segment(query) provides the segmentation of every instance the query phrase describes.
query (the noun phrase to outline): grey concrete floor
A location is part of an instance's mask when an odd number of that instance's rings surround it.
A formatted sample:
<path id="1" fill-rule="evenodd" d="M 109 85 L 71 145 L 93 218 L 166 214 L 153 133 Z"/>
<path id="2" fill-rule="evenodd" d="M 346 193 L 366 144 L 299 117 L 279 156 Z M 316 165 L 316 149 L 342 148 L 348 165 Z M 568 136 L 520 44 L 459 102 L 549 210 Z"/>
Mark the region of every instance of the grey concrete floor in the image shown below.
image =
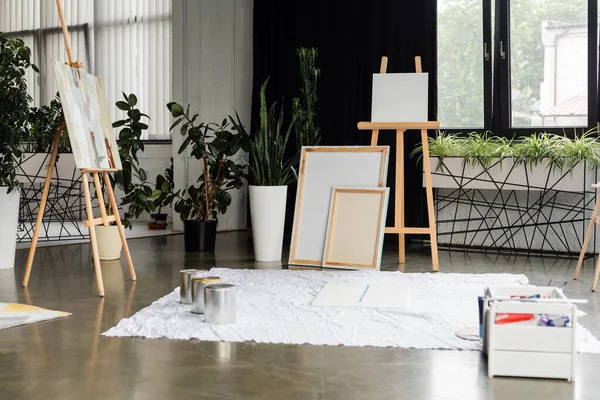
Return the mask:
<path id="1" fill-rule="evenodd" d="M 18 251 L 16 270 L 0 270 L 0 302 L 20 302 L 74 313 L 68 318 L 0 331 L 0 399 L 237 399 L 595 399 L 600 397 L 600 355 L 580 354 L 575 382 L 487 377 L 485 360 L 477 351 L 432 351 L 396 349 L 158 340 L 131 338 L 103 338 L 98 335 L 178 286 L 179 270 L 185 268 L 209 268 L 213 266 L 236 268 L 287 268 L 285 263 L 254 263 L 251 241 L 247 232 L 219 233 L 216 253 L 184 253 L 182 235 L 131 240 L 130 245 L 138 277 L 135 283 L 129 280 L 125 263 L 107 261 L 102 264 L 107 297 L 98 299 L 88 244 L 38 249 L 30 286 L 26 290 L 19 286 L 28 252 Z M 564 292 L 570 297 L 587 299 L 591 302 L 581 308 L 590 314 L 580 322 L 600 337 L 600 298 L 590 291 L 594 260 L 587 260 L 580 281 L 571 280 L 576 261 L 551 258 L 529 258 L 440 251 L 441 272 L 492 273 L 526 273 L 531 283 L 540 285 L 568 283 Z M 431 269 L 428 254 L 416 251 L 408 254 L 406 272 L 426 272 Z M 383 264 L 385 270 L 397 270 L 397 250 L 386 243 Z"/>

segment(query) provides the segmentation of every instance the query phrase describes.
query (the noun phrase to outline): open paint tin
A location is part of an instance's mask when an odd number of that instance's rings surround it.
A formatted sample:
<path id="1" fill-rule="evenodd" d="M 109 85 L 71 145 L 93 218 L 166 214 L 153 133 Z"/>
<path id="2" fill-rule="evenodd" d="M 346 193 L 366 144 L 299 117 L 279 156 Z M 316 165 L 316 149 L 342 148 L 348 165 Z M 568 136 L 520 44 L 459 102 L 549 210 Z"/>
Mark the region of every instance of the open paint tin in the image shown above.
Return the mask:
<path id="1" fill-rule="evenodd" d="M 185 269 L 180 271 L 181 276 L 180 293 L 180 302 L 183 304 L 191 304 L 191 278 L 197 273 L 201 271 L 197 269 Z"/>

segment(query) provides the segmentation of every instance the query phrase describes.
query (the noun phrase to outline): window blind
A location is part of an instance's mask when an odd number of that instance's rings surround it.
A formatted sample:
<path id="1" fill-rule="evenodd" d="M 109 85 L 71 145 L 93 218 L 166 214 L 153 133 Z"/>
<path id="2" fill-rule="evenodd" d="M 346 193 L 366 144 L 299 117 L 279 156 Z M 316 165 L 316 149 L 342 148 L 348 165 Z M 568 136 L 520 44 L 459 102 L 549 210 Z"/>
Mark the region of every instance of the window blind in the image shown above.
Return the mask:
<path id="1" fill-rule="evenodd" d="M 112 105 L 122 97 L 121 92 L 137 94 L 140 110 L 152 118 L 144 139 L 169 139 L 169 118 L 165 105 L 170 100 L 171 80 L 171 0 L 62 0 L 74 58 L 83 62 L 87 71 L 101 78 L 114 120 L 122 118 L 124 113 Z M 55 96 L 57 89 L 51 65 L 51 60 L 68 61 L 55 1 L 49 0 L 0 0 L 0 30 L 12 36 L 21 37 L 32 50 L 34 63 L 40 68 L 40 74 L 29 73 L 27 77 L 30 91 L 36 105 L 46 104 Z"/>

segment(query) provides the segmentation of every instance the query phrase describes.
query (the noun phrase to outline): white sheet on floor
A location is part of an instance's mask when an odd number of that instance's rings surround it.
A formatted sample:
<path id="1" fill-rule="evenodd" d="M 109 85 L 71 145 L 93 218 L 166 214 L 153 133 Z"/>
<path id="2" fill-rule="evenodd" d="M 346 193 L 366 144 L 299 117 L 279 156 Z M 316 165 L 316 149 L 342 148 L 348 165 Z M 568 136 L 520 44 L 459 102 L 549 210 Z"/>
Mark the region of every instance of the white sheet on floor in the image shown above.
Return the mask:
<path id="1" fill-rule="evenodd" d="M 486 286 L 495 285 L 528 284 L 525 275 L 501 274 L 408 273 L 367 271 L 329 271 L 241 270 L 214 268 L 205 274 L 221 276 L 223 281 L 237 286 L 237 323 L 228 325 L 211 325 L 203 322 L 203 316 L 190 313 L 190 306 L 179 304 L 179 288 L 130 317 L 120 321 L 118 325 L 105 332 L 104 336 L 133 336 L 150 338 L 195 339 L 217 341 L 328 345 L 391 347 L 426 349 L 449 349 L 480 350 L 479 343 L 460 339 L 454 333 L 461 328 L 478 326 L 478 311 L 477 296 L 481 295 Z M 318 307 L 310 304 L 327 283 L 393 284 L 410 288 L 410 300 L 408 309 L 380 308 Z M 600 343 L 587 329 L 579 328 L 578 347 L 580 352 L 600 353 Z"/>

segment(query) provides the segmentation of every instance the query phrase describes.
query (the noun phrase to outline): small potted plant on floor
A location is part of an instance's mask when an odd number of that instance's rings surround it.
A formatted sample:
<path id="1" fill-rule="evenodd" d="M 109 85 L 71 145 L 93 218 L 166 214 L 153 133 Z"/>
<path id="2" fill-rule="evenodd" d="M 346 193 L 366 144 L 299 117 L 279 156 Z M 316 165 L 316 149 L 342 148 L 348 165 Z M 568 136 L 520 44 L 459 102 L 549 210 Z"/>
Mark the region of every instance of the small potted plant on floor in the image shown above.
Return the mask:
<path id="1" fill-rule="evenodd" d="M 250 207 L 255 259 L 259 261 L 276 261 L 281 259 L 284 229 L 287 192 L 287 186 L 295 180 L 296 176 L 293 168 L 297 156 L 286 160 L 285 153 L 291 130 L 296 120 L 294 116 L 286 129 L 283 125 L 283 107 L 279 108 L 276 103 L 267 108 L 266 97 L 267 79 L 261 87 L 260 96 L 260 119 L 255 134 L 251 136 L 250 155 L 250 174 L 253 184 L 249 186 Z M 237 114 L 236 119 L 230 118 L 234 126 L 234 130 L 244 136 L 248 135 Z"/>
<path id="2" fill-rule="evenodd" d="M 0 220 L 2 224 L 0 231 L 0 269 L 14 268 L 19 209 L 19 183 L 16 177 L 16 169 L 22 154 L 21 148 L 23 136 L 27 130 L 29 115 L 29 107 L 32 100 L 27 90 L 27 83 L 25 79 L 26 72 L 30 67 L 37 71 L 36 67 L 31 62 L 31 51 L 21 39 L 10 38 L 0 34 Z"/>
<path id="3" fill-rule="evenodd" d="M 172 203 L 177 194 L 174 190 L 173 165 L 173 161 L 171 158 L 171 165 L 167 168 L 166 168 L 164 176 L 159 174 L 156 178 L 155 188 L 153 194 L 154 200 L 153 202 L 156 208 L 158 209 L 156 213 L 151 214 L 152 221 L 148 225 L 149 229 L 155 230 L 166 229 L 168 223 L 167 219 L 169 214 L 162 213 L 162 207 L 169 207 Z"/>
<path id="4" fill-rule="evenodd" d="M 218 213 L 224 214 L 231 203 L 231 195 L 228 191 L 242 189 L 244 181 L 247 177 L 246 166 L 234 157 L 239 150 L 249 151 L 249 138 L 241 132 L 235 135 L 230 129 L 230 123 L 225 119 L 221 124 L 209 123 L 197 123 L 198 113 L 191 115 L 189 104 L 185 111 L 182 106 L 173 102 L 166 105 L 175 119 L 171 129 L 181 124 L 180 132 L 185 138 L 179 149 L 180 154 L 188 149 L 190 156 L 202 161 L 203 171 L 197 181 L 197 185 L 192 185 L 183 190 L 175 205 L 175 211 L 179 213 L 184 225 L 185 251 L 213 251 L 215 246 Z"/>
<path id="5" fill-rule="evenodd" d="M 131 228 L 130 219 L 139 217 L 145 211 L 153 211 L 153 188 L 146 183 L 147 175 L 145 171 L 139 167 L 139 161 L 137 153 L 144 150 L 144 144 L 142 139 L 143 131 L 148 129 L 148 125 L 142 122 L 142 117 L 149 118 L 146 114 L 141 113 L 136 107 L 138 98 L 133 94 L 127 95 L 123 92 L 124 101 L 117 101 L 115 106 L 126 113 L 126 118 L 113 122 L 113 128 L 121 128 L 118 138 L 118 145 L 122 166 L 122 170 L 115 172 L 114 181 L 109 183 L 113 186 L 117 185 L 125 194 L 121 204 L 129 206 L 125 213 L 122 221 L 124 226 Z M 113 224 L 107 227 L 103 226 L 95 226 L 99 253 L 100 260 L 111 260 L 120 258 L 122 246 L 117 226 Z M 110 209 L 108 202 L 105 206 Z"/>

